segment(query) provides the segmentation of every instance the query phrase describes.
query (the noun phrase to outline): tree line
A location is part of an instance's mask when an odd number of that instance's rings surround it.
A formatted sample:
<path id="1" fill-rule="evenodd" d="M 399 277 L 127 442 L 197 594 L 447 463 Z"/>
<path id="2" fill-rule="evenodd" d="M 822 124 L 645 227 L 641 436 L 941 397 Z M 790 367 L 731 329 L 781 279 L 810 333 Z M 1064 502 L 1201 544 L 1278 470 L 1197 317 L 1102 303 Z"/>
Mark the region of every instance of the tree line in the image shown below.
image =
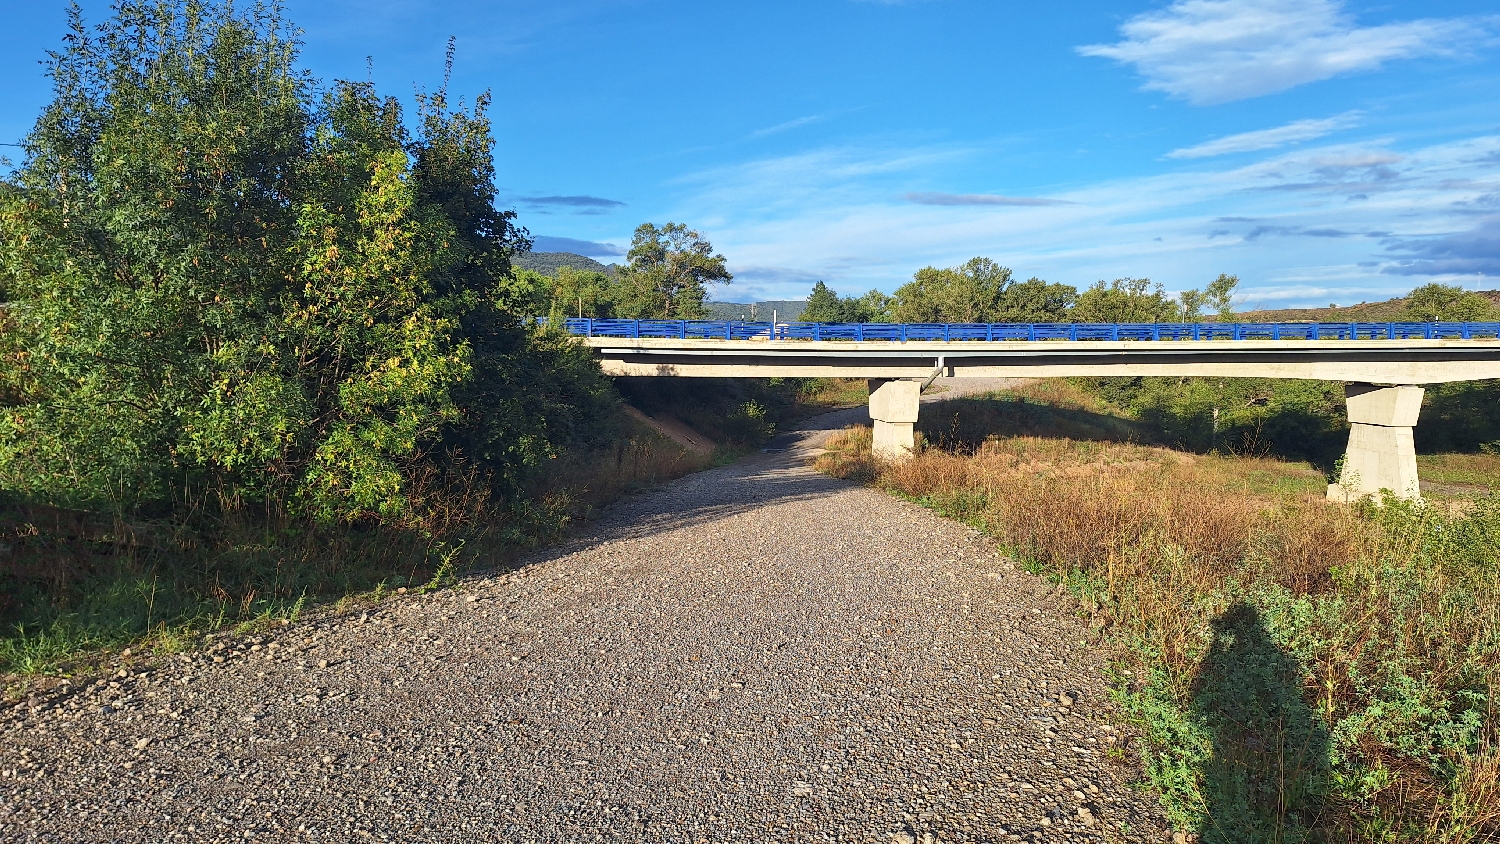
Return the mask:
<path id="1" fill-rule="evenodd" d="M 979 256 L 960 266 L 943 269 L 925 267 L 891 296 L 874 289 L 860 297 L 840 296 L 820 280 L 814 285 L 800 319 L 809 322 L 869 323 L 874 322 L 921 323 L 1162 323 L 1234 320 L 1238 276 L 1223 273 L 1202 288 L 1186 290 L 1172 298 L 1161 285 L 1144 278 L 1125 278 L 1097 282 L 1081 291 L 1071 285 L 1046 282 L 1036 277 L 1017 282 L 1011 270 Z M 1417 288 L 1407 296 L 1400 320 L 1417 322 L 1440 321 L 1483 321 L 1500 319 L 1500 313 L 1487 298 L 1457 286 L 1434 283 Z"/>
<path id="2" fill-rule="evenodd" d="M 1147 279 L 1127 278 L 1098 282 L 1080 293 L 1074 286 L 1033 278 L 1015 281 L 1012 271 L 988 258 L 976 257 L 960 266 L 943 269 L 928 266 L 914 273 L 913 280 L 898 288 L 891 297 L 874 290 L 860 297 L 840 297 L 820 281 L 813 287 L 803 321 L 834 322 L 981 323 L 1112 322 L 1142 323 L 1196 321 L 1209 309 L 1220 320 L 1232 317 L 1232 300 L 1239 278 L 1222 274 L 1202 290 L 1187 290 L 1174 299 L 1168 296 L 1162 286 Z"/>

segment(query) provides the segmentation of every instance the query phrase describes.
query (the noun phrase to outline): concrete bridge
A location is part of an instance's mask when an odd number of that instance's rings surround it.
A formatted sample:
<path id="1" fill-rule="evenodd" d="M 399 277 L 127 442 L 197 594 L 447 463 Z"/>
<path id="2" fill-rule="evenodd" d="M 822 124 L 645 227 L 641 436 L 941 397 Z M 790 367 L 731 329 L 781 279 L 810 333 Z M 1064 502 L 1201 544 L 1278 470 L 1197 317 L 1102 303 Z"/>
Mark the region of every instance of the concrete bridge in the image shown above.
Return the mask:
<path id="1" fill-rule="evenodd" d="M 1329 486 L 1329 497 L 1346 500 L 1389 490 L 1402 498 L 1419 496 L 1413 436 L 1426 384 L 1500 378 L 1500 323 L 1056 324 L 870 325 L 783 324 L 701 321 L 567 320 L 566 329 L 585 338 L 607 375 L 624 376 L 725 377 L 832 377 L 868 379 L 876 455 L 895 460 L 912 453 L 922 383 L 936 377 L 1199 376 L 1307 379 L 1345 382 L 1350 436 L 1340 482 Z"/>

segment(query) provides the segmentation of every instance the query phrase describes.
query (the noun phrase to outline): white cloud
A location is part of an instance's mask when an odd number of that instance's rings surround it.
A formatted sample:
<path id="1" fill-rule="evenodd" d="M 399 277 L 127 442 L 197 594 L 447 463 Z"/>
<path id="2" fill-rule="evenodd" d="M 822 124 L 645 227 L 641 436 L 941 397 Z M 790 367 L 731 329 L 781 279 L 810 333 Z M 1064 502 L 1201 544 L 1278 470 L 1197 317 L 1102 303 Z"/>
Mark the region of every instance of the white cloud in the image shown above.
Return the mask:
<path id="1" fill-rule="evenodd" d="M 1121 42 L 1079 47 L 1077 52 L 1133 65 L 1147 79 L 1144 86 L 1203 106 L 1265 95 L 1342 74 L 1376 69 L 1389 60 L 1452 54 L 1485 37 L 1493 19 L 1426 19 L 1360 27 L 1343 9 L 1341 0 L 1178 0 L 1167 9 L 1138 15 L 1121 26 Z"/>
<path id="2" fill-rule="evenodd" d="M 1200 287 L 1221 272 L 1239 273 L 1253 302 L 1268 305 L 1388 298 L 1413 286 L 1406 278 L 1381 272 L 1408 257 L 1387 250 L 1388 242 L 1407 242 L 1427 233 L 1469 231 L 1480 217 L 1495 213 L 1485 198 L 1500 191 L 1490 158 L 1500 152 L 1500 135 L 1396 152 L 1383 143 L 1325 145 L 1276 155 L 1253 163 L 1098 182 L 1038 192 L 1068 204 L 1020 207 L 991 203 L 934 206 L 903 201 L 901 187 L 964 170 L 985 151 L 945 147 L 892 149 L 834 148 L 716 168 L 678 181 L 679 199 L 662 216 L 698 222 L 746 283 L 770 298 L 804 297 L 815 278 L 842 292 L 895 289 L 923 265 L 952 266 L 977 255 L 992 257 L 1024 278 L 1033 275 L 1082 287 L 1101 277 L 1149 276 L 1172 290 Z M 1345 201 L 1356 192 L 1366 198 L 1357 203 Z"/>
<path id="3" fill-rule="evenodd" d="M 1343 128 L 1357 124 L 1360 112 L 1349 112 L 1329 118 L 1295 121 L 1279 127 L 1236 134 L 1216 139 L 1197 145 L 1175 150 L 1167 154 L 1167 158 L 1198 158 L 1275 148 L 1321 137 Z"/>
<path id="4" fill-rule="evenodd" d="M 822 115 L 812 115 L 798 118 L 779 124 L 754 131 L 745 137 L 752 140 L 776 134 L 805 125 L 821 121 L 826 118 Z"/>
<path id="5" fill-rule="evenodd" d="M 909 192 L 902 195 L 903 200 L 921 205 L 950 206 L 993 205 L 1002 206 L 1034 207 L 1072 204 L 1063 200 L 1035 197 L 1017 197 L 989 194 L 959 194 L 932 192 Z"/>

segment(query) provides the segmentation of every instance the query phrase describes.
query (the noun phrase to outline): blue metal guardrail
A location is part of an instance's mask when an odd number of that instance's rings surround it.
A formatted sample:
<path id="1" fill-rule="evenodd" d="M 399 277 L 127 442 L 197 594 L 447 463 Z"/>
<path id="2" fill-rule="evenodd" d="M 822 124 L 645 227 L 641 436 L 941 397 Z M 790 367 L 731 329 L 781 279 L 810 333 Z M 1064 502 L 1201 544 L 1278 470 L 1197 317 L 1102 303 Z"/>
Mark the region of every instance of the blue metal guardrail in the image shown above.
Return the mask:
<path id="1" fill-rule="evenodd" d="M 948 341 L 1131 340 L 1322 340 L 1379 339 L 1453 339 L 1500 338 L 1500 322 L 1450 322 L 1428 323 L 1390 322 L 1313 323 L 1187 323 L 1143 324 L 1046 323 L 1026 324 L 986 323 L 949 324 L 927 323 L 784 323 L 731 321 L 594 319 L 565 319 L 563 328 L 571 334 L 593 337 L 748 340 L 753 339 L 887 341 L 929 340 Z"/>

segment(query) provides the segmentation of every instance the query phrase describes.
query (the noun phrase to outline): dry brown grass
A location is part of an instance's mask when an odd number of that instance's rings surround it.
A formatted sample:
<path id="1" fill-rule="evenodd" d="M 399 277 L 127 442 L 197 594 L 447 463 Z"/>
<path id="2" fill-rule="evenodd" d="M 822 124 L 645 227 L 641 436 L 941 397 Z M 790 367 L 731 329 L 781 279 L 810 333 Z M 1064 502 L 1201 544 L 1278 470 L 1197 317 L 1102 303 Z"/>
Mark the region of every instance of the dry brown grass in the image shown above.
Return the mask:
<path id="1" fill-rule="evenodd" d="M 832 442 L 816 468 L 843 477 L 864 480 L 982 528 L 1036 571 L 1067 584 L 1116 648 L 1117 664 L 1159 687 L 1131 686 L 1143 730 L 1160 736 L 1205 735 L 1204 663 L 1216 641 L 1215 623 L 1246 604 L 1264 624 L 1274 654 L 1304 678 L 1287 699 L 1310 714 L 1304 733 L 1329 747 L 1315 766 L 1294 772 L 1293 781 L 1312 783 L 1300 809 L 1245 809 L 1235 823 L 1251 824 L 1259 810 L 1268 829 L 1309 823 L 1328 836 L 1346 840 L 1463 840 L 1500 835 L 1494 712 L 1490 708 L 1500 657 L 1500 507 L 1480 501 L 1459 512 L 1440 507 L 1330 505 L 1305 466 L 1268 459 L 1200 456 L 1137 444 L 1020 436 L 992 439 L 963 453 L 929 448 L 907 462 L 879 465 L 868 455 L 869 431 L 856 427 Z M 1167 747 L 1152 763 L 1162 783 L 1196 782 L 1201 794 L 1163 795 L 1183 822 L 1207 823 L 1200 806 L 1214 805 L 1217 736 L 1197 747 Z M 1171 702 L 1165 715 L 1143 702 L 1154 696 Z"/>
<path id="2" fill-rule="evenodd" d="M 485 479 L 459 461 L 415 476 L 408 494 L 417 515 L 405 525 L 322 524 L 289 516 L 276 502 L 196 508 L 185 517 L 149 519 L 11 502 L 0 508 L 0 619 L 7 635 L 0 639 L 0 683 L 10 683 L 92 659 L 100 648 L 185 635 L 184 631 L 294 615 L 301 607 L 387 587 L 421 586 L 463 570 L 504 567 L 529 546 L 556 538 L 569 524 L 624 494 L 708 467 L 713 456 L 691 453 L 644 426 L 632 427 L 610 449 L 556 460 L 520 501 L 496 502 Z"/>

